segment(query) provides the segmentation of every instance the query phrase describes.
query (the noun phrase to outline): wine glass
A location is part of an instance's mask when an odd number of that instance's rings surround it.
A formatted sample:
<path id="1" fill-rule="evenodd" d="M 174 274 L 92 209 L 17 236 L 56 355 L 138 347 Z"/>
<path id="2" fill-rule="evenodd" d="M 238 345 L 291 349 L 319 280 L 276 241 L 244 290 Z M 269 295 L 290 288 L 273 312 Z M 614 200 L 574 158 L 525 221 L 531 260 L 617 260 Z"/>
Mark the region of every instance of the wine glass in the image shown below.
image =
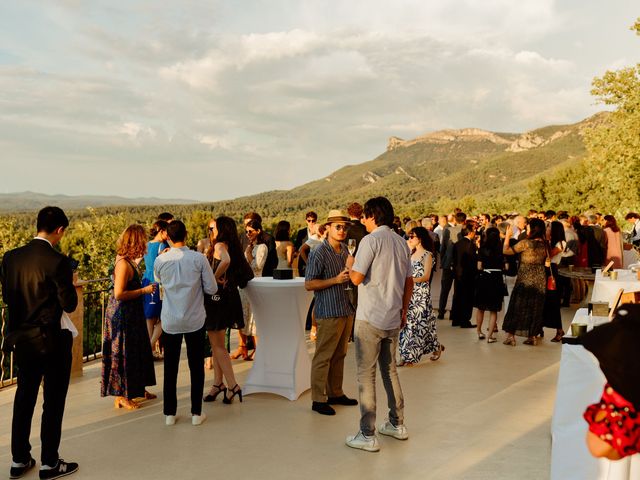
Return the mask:
<path id="1" fill-rule="evenodd" d="M 154 297 L 155 288 L 153 288 L 151 294 L 151 300 L 149 301 L 149 305 L 155 305 L 156 303 Z"/>
<path id="2" fill-rule="evenodd" d="M 354 255 L 356 248 L 356 239 L 351 238 L 349 239 L 348 240 L 347 247 L 350 255 Z"/>

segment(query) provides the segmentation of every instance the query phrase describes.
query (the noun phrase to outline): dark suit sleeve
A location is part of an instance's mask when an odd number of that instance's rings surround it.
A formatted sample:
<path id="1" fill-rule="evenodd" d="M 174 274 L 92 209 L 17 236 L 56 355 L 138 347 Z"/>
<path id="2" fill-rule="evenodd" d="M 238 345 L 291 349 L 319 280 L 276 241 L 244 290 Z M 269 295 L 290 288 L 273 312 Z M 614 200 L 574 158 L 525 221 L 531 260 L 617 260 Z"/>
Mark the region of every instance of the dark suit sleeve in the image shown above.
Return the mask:
<path id="1" fill-rule="evenodd" d="M 441 258 L 445 256 L 446 252 L 447 245 L 449 242 L 450 236 L 450 232 L 448 228 L 444 228 L 443 230 L 443 234 L 441 243 L 440 248 L 440 254 Z"/>
<path id="2" fill-rule="evenodd" d="M 70 263 L 67 257 L 61 257 L 55 271 L 53 280 L 57 288 L 57 294 L 59 302 L 64 311 L 68 313 L 72 312 L 77 308 L 78 302 L 76 290 L 73 284 L 73 274 Z"/>

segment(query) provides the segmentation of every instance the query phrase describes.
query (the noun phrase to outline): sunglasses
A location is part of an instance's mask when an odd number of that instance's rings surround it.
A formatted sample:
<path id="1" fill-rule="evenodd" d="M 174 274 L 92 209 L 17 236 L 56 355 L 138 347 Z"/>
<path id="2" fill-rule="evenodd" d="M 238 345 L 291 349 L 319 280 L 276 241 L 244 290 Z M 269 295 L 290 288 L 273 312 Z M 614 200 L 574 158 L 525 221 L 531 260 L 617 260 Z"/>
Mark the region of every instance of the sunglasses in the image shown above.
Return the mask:
<path id="1" fill-rule="evenodd" d="M 316 223 L 317 221 L 317 220 L 309 218 L 310 219 L 306 219 L 307 222 L 310 223 Z"/>
<path id="2" fill-rule="evenodd" d="M 255 230 L 251 229 L 247 229 L 244 231 L 248 234 L 252 234 L 258 232 Z"/>
<path id="3" fill-rule="evenodd" d="M 347 226 L 342 224 L 336 224 L 332 226 L 338 231 L 345 231 L 347 230 Z"/>
<path id="4" fill-rule="evenodd" d="M 410 234 L 409 233 L 408 238 L 416 238 L 416 235 L 414 234 Z"/>

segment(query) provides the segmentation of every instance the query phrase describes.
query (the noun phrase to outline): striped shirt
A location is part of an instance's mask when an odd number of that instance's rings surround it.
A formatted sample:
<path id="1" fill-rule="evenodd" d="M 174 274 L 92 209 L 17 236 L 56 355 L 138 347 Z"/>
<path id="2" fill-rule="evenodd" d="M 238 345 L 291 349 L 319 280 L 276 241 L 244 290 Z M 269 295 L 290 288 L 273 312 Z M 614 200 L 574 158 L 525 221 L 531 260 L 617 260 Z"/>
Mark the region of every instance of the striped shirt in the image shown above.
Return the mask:
<path id="1" fill-rule="evenodd" d="M 322 243 L 310 253 L 306 269 L 305 280 L 308 281 L 319 279 L 324 280 L 332 278 L 338 275 L 345 267 L 346 261 L 348 254 L 346 246 L 341 243 L 340 253 L 335 252 L 326 238 Z M 350 301 L 346 289 L 347 283 L 334 285 L 314 292 L 315 300 L 315 315 L 317 319 L 348 316 L 354 314 L 354 309 Z"/>

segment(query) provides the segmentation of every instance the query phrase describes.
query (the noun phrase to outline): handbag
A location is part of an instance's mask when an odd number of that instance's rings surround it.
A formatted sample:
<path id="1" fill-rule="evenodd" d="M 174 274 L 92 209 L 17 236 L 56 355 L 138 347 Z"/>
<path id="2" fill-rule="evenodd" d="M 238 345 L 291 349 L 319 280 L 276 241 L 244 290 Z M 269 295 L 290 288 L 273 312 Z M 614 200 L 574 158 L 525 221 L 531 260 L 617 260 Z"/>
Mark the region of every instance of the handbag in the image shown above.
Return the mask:
<path id="1" fill-rule="evenodd" d="M 554 278 L 553 273 L 550 273 L 549 277 L 547 278 L 547 282 L 546 289 L 550 291 L 555 291 L 557 288 L 555 277 Z"/>
<path id="2" fill-rule="evenodd" d="M 545 267 L 549 269 L 549 276 L 547 277 L 546 290 L 555 291 L 557 288 L 556 282 L 551 265 L 552 264 L 551 259 L 551 250 L 549 246 L 545 242 L 545 246 L 547 250 L 547 257 L 545 261 Z"/>
<path id="3" fill-rule="evenodd" d="M 245 260 L 240 262 L 240 267 L 237 273 L 237 287 L 244 289 L 247 285 L 250 280 L 254 278 L 254 274 L 253 270 L 248 262 Z"/>

